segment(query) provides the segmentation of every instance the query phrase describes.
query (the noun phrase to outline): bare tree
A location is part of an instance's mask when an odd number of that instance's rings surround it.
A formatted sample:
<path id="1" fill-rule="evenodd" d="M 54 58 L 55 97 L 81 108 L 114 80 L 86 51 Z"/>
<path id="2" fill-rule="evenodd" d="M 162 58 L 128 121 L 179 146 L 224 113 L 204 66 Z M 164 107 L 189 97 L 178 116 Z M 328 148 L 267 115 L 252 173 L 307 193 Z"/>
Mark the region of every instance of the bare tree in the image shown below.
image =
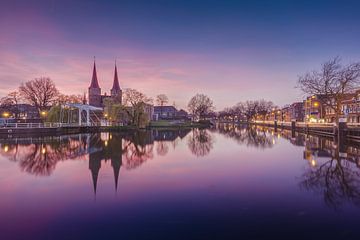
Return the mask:
<path id="1" fill-rule="evenodd" d="M 319 71 L 314 70 L 303 75 L 298 78 L 298 86 L 305 94 L 312 95 L 316 95 L 320 96 L 318 99 L 323 106 L 327 106 L 334 110 L 337 124 L 341 113 L 341 104 L 358 86 L 360 78 L 360 63 L 351 63 L 347 65 L 341 65 L 341 60 L 337 57 L 324 63 Z"/>
<path id="2" fill-rule="evenodd" d="M 157 94 L 156 101 L 157 105 L 161 106 L 160 107 L 161 112 L 161 116 L 162 116 L 163 106 L 169 101 L 167 96 L 164 94 L 159 94 L 158 96 Z"/>
<path id="3" fill-rule="evenodd" d="M 243 103 L 242 102 L 238 103 L 238 107 L 243 110 L 242 111 L 242 112 L 245 116 L 248 122 L 249 121 L 257 114 L 258 107 L 259 105 L 259 101 L 249 101 L 249 100 Z"/>
<path id="4" fill-rule="evenodd" d="M 34 106 L 40 111 L 52 105 L 56 100 L 59 94 L 59 92 L 56 87 L 54 83 L 50 78 L 46 77 L 40 77 L 21 84 L 19 88 L 19 92 L 23 99 Z"/>
<path id="5" fill-rule="evenodd" d="M 198 117 L 196 118 L 202 119 L 208 114 L 212 112 L 214 109 L 213 103 L 211 99 L 207 96 L 203 94 L 197 94 L 193 97 L 192 97 L 188 104 L 188 108 L 191 113 L 192 113 L 193 117 Z"/>
<path id="6" fill-rule="evenodd" d="M 71 103 L 82 103 L 83 101 L 83 96 L 81 95 L 70 94 L 70 95 L 63 94 L 59 94 L 56 100 L 54 101 L 58 104 Z"/>
<path id="7" fill-rule="evenodd" d="M 17 105 L 20 101 L 20 95 L 18 91 L 14 91 L 9 93 L 5 97 L 1 98 L 0 103 L 3 106 Z"/>
<path id="8" fill-rule="evenodd" d="M 267 114 L 275 107 L 273 103 L 274 102 L 263 100 L 265 99 L 260 99 L 262 100 L 259 100 L 256 112 L 258 115 L 262 116 L 262 119 L 265 120 L 265 118 L 266 114 Z"/>

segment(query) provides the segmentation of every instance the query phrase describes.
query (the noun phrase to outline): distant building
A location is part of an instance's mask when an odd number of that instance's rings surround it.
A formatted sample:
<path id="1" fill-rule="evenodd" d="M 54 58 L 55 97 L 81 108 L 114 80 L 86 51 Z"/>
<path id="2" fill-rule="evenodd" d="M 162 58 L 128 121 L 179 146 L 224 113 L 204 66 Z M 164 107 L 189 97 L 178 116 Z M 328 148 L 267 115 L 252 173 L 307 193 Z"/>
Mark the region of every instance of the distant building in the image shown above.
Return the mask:
<path id="1" fill-rule="evenodd" d="M 291 120 L 291 106 L 286 106 L 282 108 L 281 111 L 281 116 L 280 120 L 286 122 L 290 122 Z"/>
<path id="2" fill-rule="evenodd" d="M 293 120 L 301 122 L 304 121 L 305 110 L 304 107 L 304 102 L 296 102 L 290 105 L 290 120 Z"/>
<path id="3" fill-rule="evenodd" d="M 181 109 L 182 110 L 178 110 L 173 106 L 155 106 L 154 109 L 154 115 L 153 119 L 158 120 L 169 120 L 184 119 L 188 119 L 188 114 L 185 110 Z"/>
<path id="4" fill-rule="evenodd" d="M 1 106 L 0 109 L 1 116 L 7 118 L 12 118 L 16 120 L 18 122 L 36 122 L 40 121 L 40 115 L 38 110 L 36 107 L 29 104 L 15 104 L 13 105 L 5 106 Z"/>
<path id="5" fill-rule="evenodd" d="M 325 106 L 321 103 L 326 100 L 326 96 L 324 95 L 314 95 L 307 97 L 304 101 L 304 110 L 305 116 L 304 121 L 307 122 L 324 122 L 325 120 L 325 113 L 326 115 Z"/>
<path id="6" fill-rule="evenodd" d="M 91 83 L 88 89 L 89 106 L 90 105 L 97 107 L 104 107 L 104 99 L 109 98 L 111 98 L 117 102 L 121 104 L 122 102 L 122 90 L 121 90 L 118 78 L 117 69 L 116 63 L 115 62 L 115 67 L 113 83 L 112 89 L 110 91 L 110 95 L 104 94 L 103 96 L 101 93 L 101 89 L 98 82 L 96 67 L 95 61 L 94 60 L 93 73 Z"/>

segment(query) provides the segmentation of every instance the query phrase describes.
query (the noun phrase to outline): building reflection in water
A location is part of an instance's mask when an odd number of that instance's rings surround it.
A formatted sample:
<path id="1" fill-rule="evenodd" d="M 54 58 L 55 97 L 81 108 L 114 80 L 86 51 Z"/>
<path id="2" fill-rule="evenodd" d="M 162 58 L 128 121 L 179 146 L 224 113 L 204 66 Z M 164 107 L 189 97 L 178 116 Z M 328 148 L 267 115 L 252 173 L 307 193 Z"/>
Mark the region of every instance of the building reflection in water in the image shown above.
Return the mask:
<path id="1" fill-rule="evenodd" d="M 292 144 L 304 147 L 303 155 L 303 159 L 308 161 L 307 167 L 300 179 L 300 188 L 322 196 L 325 202 L 329 207 L 337 209 L 346 203 L 351 203 L 360 206 L 360 143 L 349 141 L 339 145 L 334 139 L 328 137 L 324 137 L 292 132 L 288 130 L 279 130 L 276 132 L 271 128 L 256 126 L 251 127 L 231 125 L 220 125 L 218 128 L 219 133 L 234 139 L 240 144 L 244 144 L 261 148 L 271 147 L 271 143 L 275 144 L 277 136 L 286 139 Z"/>
<path id="2" fill-rule="evenodd" d="M 153 158 L 154 145 L 157 145 L 157 151 L 158 155 L 165 155 L 169 150 L 169 144 L 176 148 L 176 142 L 185 137 L 191 130 L 177 130 L 171 131 L 165 130 L 143 131 L 138 131 L 126 134 L 120 133 L 107 133 L 81 134 L 60 136 L 29 138 L 11 138 L 1 140 L 0 154 L 10 160 L 18 163 L 22 171 L 38 176 L 48 176 L 52 174 L 55 169 L 58 162 L 68 160 L 88 159 L 94 191 L 96 194 L 98 178 L 102 163 L 109 161 L 113 169 L 115 190 L 117 191 L 120 169 L 123 165 L 126 170 L 134 169 L 140 166 L 148 160 Z"/>
<path id="3" fill-rule="evenodd" d="M 136 169 L 150 159 L 154 159 L 154 154 L 165 156 L 171 149 L 175 149 L 179 141 L 186 141 L 189 151 L 197 157 L 205 156 L 211 152 L 215 143 L 213 131 L 217 133 L 232 139 L 241 145 L 263 149 L 272 148 L 280 138 L 286 139 L 293 145 L 303 147 L 303 159 L 308 162 L 303 174 L 299 178 L 299 188 L 321 195 L 325 203 L 336 209 L 347 201 L 360 206 L 360 143 L 348 142 L 342 145 L 337 144 L 334 139 L 296 133 L 286 130 L 279 130 L 275 132 L 272 128 L 260 127 L 250 127 L 227 124 L 211 129 L 163 130 L 139 131 L 126 134 L 122 133 L 101 133 L 19 139 L 11 139 L 1 140 L 0 154 L 11 161 L 17 162 L 21 170 L 30 174 L 38 176 L 48 176 L 52 174 L 58 162 L 82 159 L 88 160 L 94 190 L 96 194 L 98 178 L 102 163 L 110 161 L 114 176 L 114 186 L 117 191 L 120 170 L 122 166 L 126 170 Z"/>

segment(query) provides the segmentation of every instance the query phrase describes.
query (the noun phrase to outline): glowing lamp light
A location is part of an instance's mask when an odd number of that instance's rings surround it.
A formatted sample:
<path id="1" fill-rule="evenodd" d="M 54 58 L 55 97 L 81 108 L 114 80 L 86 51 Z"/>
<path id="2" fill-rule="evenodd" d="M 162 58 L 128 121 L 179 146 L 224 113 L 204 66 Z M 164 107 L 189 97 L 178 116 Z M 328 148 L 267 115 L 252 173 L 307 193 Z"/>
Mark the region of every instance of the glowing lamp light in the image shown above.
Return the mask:
<path id="1" fill-rule="evenodd" d="M 316 162 L 313 158 L 311 161 L 311 166 L 314 167 L 316 166 Z"/>
<path id="2" fill-rule="evenodd" d="M 106 113 L 103 115 L 106 117 L 108 117 L 108 114 Z"/>
<path id="3" fill-rule="evenodd" d="M 4 147 L 4 152 L 8 152 L 9 148 L 6 144 Z"/>
<path id="4" fill-rule="evenodd" d="M 104 143 L 105 147 L 109 146 L 108 145 L 108 143 L 107 139 Z"/>
<path id="5" fill-rule="evenodd" d="M 43 147 L 41 152 L 43 153 L 41 154 L 45 154 L 46 153 L 46 149 L 47 148 Z"/>
<path id="6" fill-rule="evenodd" d="M 6 112 L 3 112 L 2 116 L 3 114 L 3 118 L 4 116 L 6 118 L 10 116 L 10 113 Z"/>
<path id="7" fill-rule="evenodd" d="M 318 107 L 319 105 L 318 101 L 317 103 L 316 101 L 314 104 L 314 107 Z"/>
<path id="8" fill-rule="evenodd" d="M 41 111 L 41 115 L 44 116 L 48 115 L 47 114 L 47 112 L 45 111 Z"/>

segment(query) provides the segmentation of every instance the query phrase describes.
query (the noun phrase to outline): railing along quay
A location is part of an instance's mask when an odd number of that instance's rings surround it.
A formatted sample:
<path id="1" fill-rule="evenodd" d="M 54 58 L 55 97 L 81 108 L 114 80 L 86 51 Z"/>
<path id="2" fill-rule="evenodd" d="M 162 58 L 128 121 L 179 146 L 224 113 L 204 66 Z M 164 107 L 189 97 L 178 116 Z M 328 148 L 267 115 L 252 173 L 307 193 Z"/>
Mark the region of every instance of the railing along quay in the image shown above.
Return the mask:
<path id="1" fill-rule="evenodd" d="M 81 125 L 73 123 L 8 123 L 0 127 L 3 128 L 12 129 L 23 128 L 27 128 L 25 129 L 32 128 L 50 128 L 69 127 L 89 127 L 89 125 L 83 124 L 85 125 Z"/>

